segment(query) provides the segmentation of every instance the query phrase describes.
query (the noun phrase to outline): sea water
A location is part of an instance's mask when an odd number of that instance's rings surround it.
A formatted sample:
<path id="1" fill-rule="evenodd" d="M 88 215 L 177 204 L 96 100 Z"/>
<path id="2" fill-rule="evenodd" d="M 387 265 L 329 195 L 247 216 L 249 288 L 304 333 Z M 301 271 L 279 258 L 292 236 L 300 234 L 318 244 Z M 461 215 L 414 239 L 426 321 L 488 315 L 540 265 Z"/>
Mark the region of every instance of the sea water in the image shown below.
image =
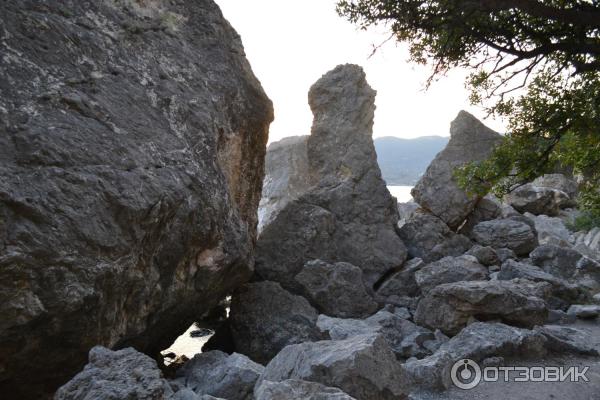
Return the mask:
<path id="1" fill-rule="evenodd" d="M 392 195 L 392 196 L 396 197 L 398 202 L 401 203 L 407 202 L 412 200 L 412 197 L 410 192 L 413 187 L 414 186 L 387 186 L 388 189 Z"/>

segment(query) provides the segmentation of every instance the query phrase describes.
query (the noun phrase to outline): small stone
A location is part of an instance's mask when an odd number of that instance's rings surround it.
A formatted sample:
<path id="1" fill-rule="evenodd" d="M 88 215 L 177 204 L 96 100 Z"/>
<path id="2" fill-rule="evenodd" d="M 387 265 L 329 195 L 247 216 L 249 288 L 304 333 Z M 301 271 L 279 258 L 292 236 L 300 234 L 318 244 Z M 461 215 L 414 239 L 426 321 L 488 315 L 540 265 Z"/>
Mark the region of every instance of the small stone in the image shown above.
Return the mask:
<path id="1" fill-rule="evenodd" d="M 600 305 L 571 305 L 567 311 L 567 314 L 576 316 L 577 318 L 584 319 L 592 319 L 597 317 L 600 313 Z"/>

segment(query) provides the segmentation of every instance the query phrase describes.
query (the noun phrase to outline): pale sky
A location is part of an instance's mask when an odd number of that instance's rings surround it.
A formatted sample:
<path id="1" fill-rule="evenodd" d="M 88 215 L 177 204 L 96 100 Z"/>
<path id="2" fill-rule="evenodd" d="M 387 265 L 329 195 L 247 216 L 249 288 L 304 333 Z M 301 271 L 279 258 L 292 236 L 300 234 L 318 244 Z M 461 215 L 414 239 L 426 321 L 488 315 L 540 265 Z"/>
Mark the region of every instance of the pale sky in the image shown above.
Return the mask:
<path id="1" fill-rule="evenodd" d="M 319 77 L 339 64 L 350 63 L 361 65 L 365 69 L 368 82 L 377 92 L 374 137 L 395 136 L 406 138 L 430 135 L 448 135 L 450 122 L 462 108 L 483 120 L 485 124 L 498 131 L 504 131 L 502 121 L 484 120 L 485 112 L 469 104 L 467 91 L 464 87 L 465 71 L 454 71 L 425 90 L 425 83 L 430 73 L 430 68 L 408 62 L 408 48 L 393 41 L 387 42 L 370 58 L 374 46 L 382 43 L 390 36 L 384 27 L 363 32 L 336 14 L 334 0 L 216 0 L 228 20 L 241 36 L 246 53 L 254 72 L 274 104 L 275 119 L 270 128 L 270 143 L 287 136 L 309 134 L 312 121 L 312 115 L 307 100 L 307 94 L 310 87 Z"/>

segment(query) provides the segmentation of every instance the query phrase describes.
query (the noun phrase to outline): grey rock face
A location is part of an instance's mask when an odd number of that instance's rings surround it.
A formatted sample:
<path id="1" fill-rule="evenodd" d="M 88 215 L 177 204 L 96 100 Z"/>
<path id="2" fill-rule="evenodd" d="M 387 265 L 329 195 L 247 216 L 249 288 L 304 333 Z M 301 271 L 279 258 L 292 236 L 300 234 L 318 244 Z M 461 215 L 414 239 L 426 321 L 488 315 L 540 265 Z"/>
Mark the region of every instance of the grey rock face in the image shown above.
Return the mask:
<path id="1" fill-rule="evenodd" d="M 600 261 L 600 228 L 598 226 L 587 232 L 579 232 L 574 235 L 575 244 L 575 248 L 583 254 L 596 260 Z"/>
<path id="2" fill-rule="evenodd" d="M 297 379 L 317 382 L 327 386 L 337 387 L 358 400 L 378 399 L 387 400 L 406 399 L 406 386 L 403 373 L 392 351 L 384 339 L 377 335 L 359 335 L 346 340 L 313 342 L 287 346 L 268 364 L 259 384 L 264 380 L 276 382 L 291 379 Z"/>
<path id="3" fill-rule="evenodd" d="M 330 264 L 317 259 L 306 263 L 301 271 L 296 277 L 296 281 L 300 284 L 307 299 L 321 312 L 330 316 L 346 318 L 357 318 L 366 317 L 373 314 L 378 308 L 377 304 L 368 293 L 363 282 L 361 269 L 351 264 L 342 262 Z"/>
<path id="4" fill-rule="evenodd" d="M 411 360 L 402 366 L 412 384 L 416 386 L 438 389 L 449 388 L 452 384 L 450 378 L 450 369 L 455 362 L 462 359 L 471 359 L 478 362 L 487 358 L 497 356 L 539 356 L 545 354 L 546 338 L 541 333 L 529 330 L 517 328 L 499 323 L 486 323 L 478 322 L 470 325 L 464 329 L 457 335 L 444 344 L 432 356 L 419 360 Z"/>
<path id="5" fill-rule="evenodd" d="M 540 296 L 545 298 L 549 294 L 550 284 L 546 283 L 534 283 L 524 280 L 515 280 L 511 281 L 482 281 L 460 282 L 445 284 L 438 286 L 428 293 L 419 303 L 415 316 L 415 323 L 433 329 L 439 329 L 446 334 L 455 335 L 468 323 L 470 318 L 479 316 L 488 319 L 499 319 L 506 323 L 524 327 L 532 327 L 537 324 L 543 324 L 548 316 L 545 302 Z"/>
<path id="6" fill-rule="evenodd" d="M 501 271 L 498 273 L 497 280 L 511 280 L 517 278 L 526 279 L 533 282 L 547 282 L 551 284 L 553 288 L 552 293 L 557 297 L 569 302 L 576 301 L 580 294 L 576 285 L 573 285 L 566 281 L 544 271 L 540 268 L 526 263 L 519 262 L 512 260 L 508 260 L 502 264 Z"/>
<path id="7" fill-rule="evenodd" d="M 547 341 L 546 346 L 549 349 L 557 352 L 590 355 L 600 355 L 597 349 L 592 346 L 589 342 L 589 337 L 583 332 L 577 328 L 548 325 L 540 327 L 536 327 L 536 330 L 546 337 Z"/>
<path id="8" fill-rule="evenodd" d="M 529 218 L 534 222 L 538 237 L 538 242 L 541 244 L 552 244 L 564 247 L 570 246 L 571 233 L 566 227 L 562 219 L 557 217 L 549 217 L 545 215 L 540 215 L 536 216 L 530 213 L 525 213 L 525 216 Z"/>
<path id="9" fill-rule="evenodd" d="M 322 332 L 327 332 L 332 340 L 342 340 L 351 338 L 359 335 L 372 334 L 381 334 L 398 358 L 421 357 L 432 353 L 425 345 L 425 341 L 434 341 L 437 339 L 433 332 L 425 328 L 418 326 L 397 314 L 383 310 L 365 320 L 355 319 L 348 319 L 332 318 L 321 314 L 318 319 L 317 325 Z"/>
<path id="10" fill-rule="evenodd" d="M 573 279 L 578 272 L 577 269 L 577 265 L 583 256 L 576 250 L 569 248 L 561 247 L 554 245 L 541 245 L 531 252 L 530 256 L 532 263 L 540 267 L 545 271 L 555 276 L 565 279 Z"/>
<path id="11" fill-rule="evenodd" d="M 85 364 L 89 349 L 97 343 L 111 348 L 132 346 L 148 354 L 164 349 L 197 318 L 250 276 L 268 126 L 273 117 L 272 106 L 246 61 L 241 40 L 212 0 L 93 2 L 68 1 L 57 2 L 5 1 L 1 5 L 3 40 L 0 46 L 0 204 L 0 280 L 0 391 L 22 398 L 37 398 L 61 385 Z"/>
<path id="12" fill-rule="evenodd" d="M 132 348 L 128 348 L 117 351 L 113 351 L 98 345 L 89 351 L 89 362 L 84 369 L 58 390 L 54 396 L 55 400 L 113 399 L 166 400 L 171 398 L 173 391 L 167 381 L 163 378 L 160 370 L 154 360 Z"/>
<path id="13" fill-rule="evenodd" d="M 488 246 L 475 245 L 465 254 L 474 256 L 478 261 L 480 263 L 487 266 L 496 265 L 500 264 L 500 260 L 497 252 L 493 248 Z"/>
<path id="14" fill-rule="evenodd" d="M 316 324 L 318 313 L 303 297 L 294 295 L 286 291 L 277 283 L 265 281 L 256 283 L 247 284 L 232 296 L 232 300 L 229 320 L 231 332 L 236 351 L 246 355 L 256 362 L 266 363 L 287 345 L 321 339 L 320 334 Z"/>
<path id="15" fill-rule="evenodd" d="M 382 282 L 376 293 L 378 299 L 385 303 L 390 296 L 407 297 L 413 297 L 418 295 L 419 289 L 415 279 L 415 273 L 424 266 L 426 265 L 421 258 L 413 258 L 413 259 L 406 261 L 400 270 L 392 274 L 389 278 Z"/>
<path id="16" fill-rule="evenodd" d="M 555 173 L 557 174 L 547 174 L 537 178 L 532 183 L 533 186 L 550 188 L 555 189 L 561 191 L 565 193 L 572 199 L 576 196 L 578 191 L 577 182 L 573 179 L 561 174 Z"/>
<path id="17" fill-rule="evenodd" d="M 421 207 L 416 203 L 411 201 L 404 203 L 398 203 L 399 220 L 397 225 L 399 229 L 410 220 L 411 220 L 417 211 Z"/>
<path id="18" fill-rule="evenodd" d="M 258 214 L 259 218 L 258 228 L 259 232 L 274 219 L 280 210 L 292 200 L 296 199 L 308 190 L 310 186 L 307 149 L 308 136 L 296 136 L 285 138 L 277 142 L 271 143 L 267 150 L 265 161 L 265 174 Z"/>
<path id="19" fill-rule="evenodd" d="M 454 169 L 469 162 L 484 160 L 490 155 L 495 145 L 501 141 L 502 136 L 486 127 L 474 117 L 465 111 L 461 111 L 451 125 L 450 131 L 451 137 L 447 146 L 434 159 L 423 176 L 412 190 L 412 196 L 421 207 L 442 219 L 451 229 L 457 229 L 474 209 L 478 199 L 467 195 L 464 191 L 457 186 L 453 176 Z"/>
<path id="20" fill-rule="evenodd" d="M 447 256 L 459 256 L 469 249 L 472 245 L 471 241 L 465 236 L 452 232 L 446 224 L 440 219 L 430 214 L 422 213 L 416 213 L 399 229 L 398 233 L 407 248 L 409 256 L 414 258 L 417 257 L 428 263 Z"/>
<path id="21" fill-rule="evenodd" d="M 177 371 L 177 380 L 198 395 L 208 395 L 225 398 L 229 400 L 252 400 L 255 383 L 264 370 L 263 366 L 252 361 L 244 355 L 235 353 L 231 355 L 218 351 L 209 352 L 196 354 L 192 359 L 185 363 L 183 367 Z"/>
<path id="22" fill-rule="evenodd" d="M 460 227 L 459 232 L 460 233 L 470 237 L 474 226 L 481 222 L 500 218 L 504 218 L 503 206 L 495 196 L 487 195 L 479 200 L 473 211 L 468 216 L 465 223 Z"/>
<path id="23" fill-rule="evenodd" d="M 415 279 L 423 294 L 427 293 L 435 287 L 441 284 L 462 281 L 471 281 L 486 280 L 488 277 L 488 271 L 486 267 L 478 263 L 475 257 L 467 255 L 457 257 L 446 257 L 440 260 L 427 265 L 415 273 Z"/>
<path id="24" fill-rule="evenodd" d="M 481 222 L 473 228 L 473 239 L 477 242 L 485 246 L 490 246 L 496 248 L 507 248 L 512 250 L 518 255 L 528 255 L 538 244 L 535 230 L 525 222 L 512 218 L 510 219 L 501 219 Z"/>
<path id="25" fill-rule="evenodd" d="M 280 282 L 285 288 L 296 291 L 300 289 L 294 279 L 307 261 L 318 259 L 331 263 L 343 261 L 361 268 L 366 285 L 370 288 L 387 272 L 402 265 L 406 257 L 405 247 L 395 231 L 398 215 L 396 202 L 389 193 L 381 177 L 372 140 L 372 130 L 375 92 L 368 86 L 363 69 L 354 65 L 341 65 L 326 74 L 314 84 L 309 93 L 309 103 L 314 115 L 312 133 L 308 140 L 308 161 L 311 181 L 314 185 L 309 191 L 299 198 L 287 204 L 270 224 L 264 227 L 257 245 L 256 272 L 258 278 Z"/>
<path id="26" fill-rule="evenodd" d="M 255 399 L 258 400 L 354 400 L 354 398 L 348 395 L 339 389 L 322 385 L 318 383 L 294 379 L 289 379 L 278 382 L 273 382 L 265 380 L 255 389 Z"/>
<path id="27" fill-rule="evenodd" d="M 527 184 L 518 188 L 506 196 L 505 201 L 518 211 L 522 213 L 529 212 L 535 215 L 543 214 L 550 216 L 554 216 L 558 215 L 560 209 L 570 205 L 571 201 L 568 195 L 562 191 L 546 187 L 539 187 L 532 184 Z"/>
<path id="28" fill-rule="evenodd" d="M 600 314 L 600 305 L 572 305 L 567 311 L 567 315 L 572 315 L 578 318 L 583 319 L 589 319 L 598 317 Z"/>
<path id="29" fill-rule="evenodd" d="M 499 261 L 502 263 L 510 259 L 516 259 L 518 258 L 514 251 L 510 249 L 506 248 L 498 248 L 500 249 L 496 249 L 496 253 L 498 256 Z"/>

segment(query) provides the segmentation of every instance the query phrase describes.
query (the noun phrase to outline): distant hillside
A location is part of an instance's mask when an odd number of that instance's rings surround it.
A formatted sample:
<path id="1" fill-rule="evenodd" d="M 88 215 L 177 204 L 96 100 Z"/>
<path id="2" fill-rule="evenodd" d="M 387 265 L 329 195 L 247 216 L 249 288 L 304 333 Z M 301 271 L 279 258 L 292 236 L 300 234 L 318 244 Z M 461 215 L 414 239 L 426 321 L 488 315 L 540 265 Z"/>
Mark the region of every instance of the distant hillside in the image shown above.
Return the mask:
<path id="1" fill-rule="evenodd" d="M 435 155 L 445 147 L 450 137 L 430 136 L 426 136 L 412 139 L 405 139 L 394 137 L 386 137 L 376 138 L 374 142 L 378 158 L 378 162 L 384 178 L 388 185 L 414 185 L 419 178 L 424 172 Z"/>

